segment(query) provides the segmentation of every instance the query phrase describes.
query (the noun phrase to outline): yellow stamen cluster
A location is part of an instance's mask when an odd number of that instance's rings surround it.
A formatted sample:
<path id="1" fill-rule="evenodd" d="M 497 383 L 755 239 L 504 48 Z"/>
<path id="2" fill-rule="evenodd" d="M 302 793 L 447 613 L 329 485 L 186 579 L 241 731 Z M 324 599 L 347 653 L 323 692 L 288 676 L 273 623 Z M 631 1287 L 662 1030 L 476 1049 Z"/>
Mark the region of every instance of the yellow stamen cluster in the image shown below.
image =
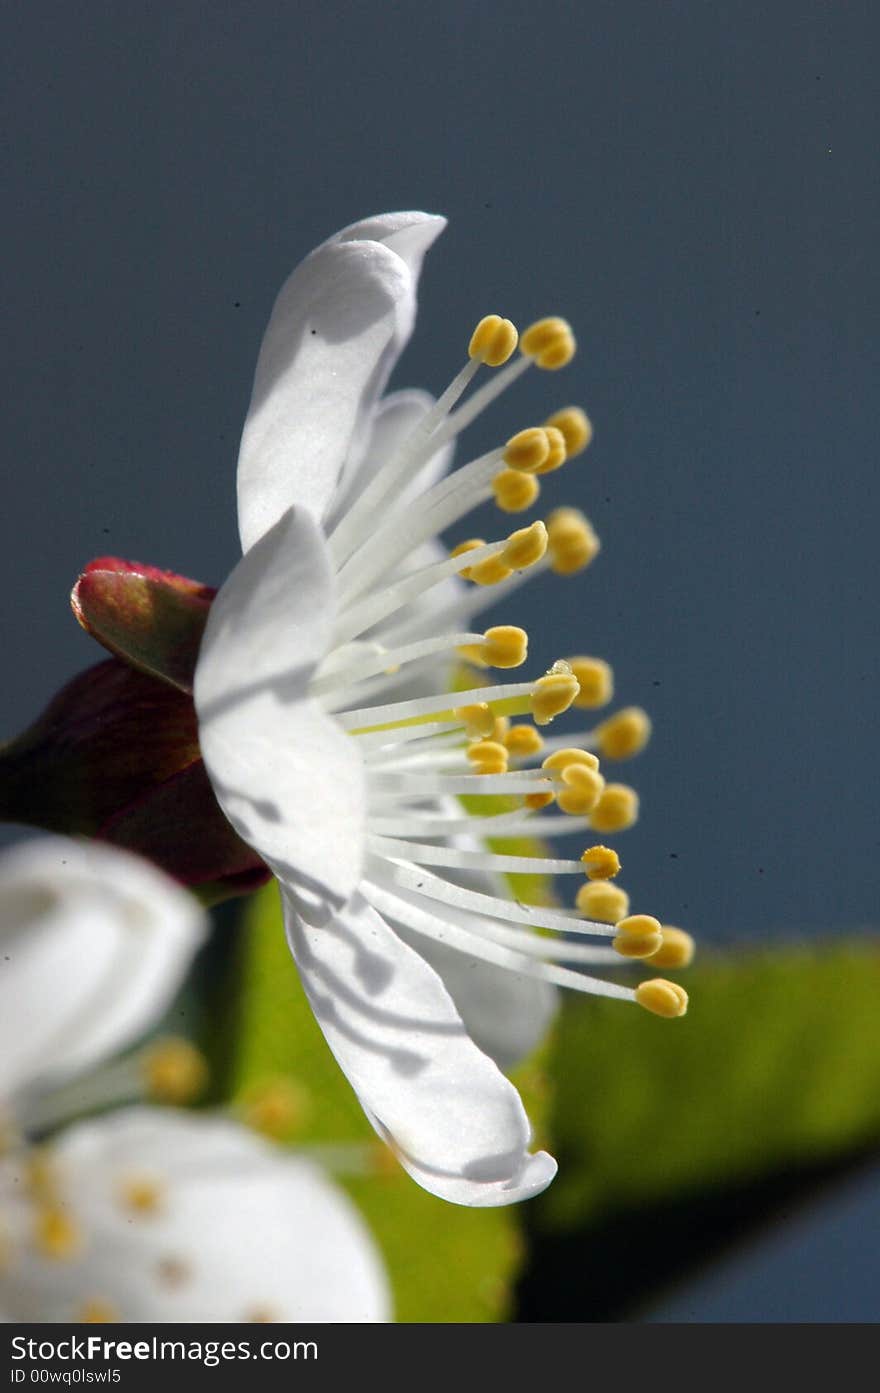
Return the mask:
<path id="1" fill-rule="evenodd" d="M 576 341 L 570 325 L 560 317 L 553 316 L 540 319 L 528 327 L 520 337 L 520 348 L 522 353 L 533 360 L 537 366 L 544 369 L 555 370 L 565 366 L 571 361 L 576 351 Z"/>
<path id="2" fill-rule="evenodd" d="M 612 833 L 626 830 L 638 820 L 639 800 L 635 790 L 625 784 L 609 783 L 604 788 L 590 815 L 590 825 L 596 830 L 603 833 Z"/>
<path id="3" fill-rule="evenodd" d="M 677 969 L 687 967 L 692 961 L 695 951 L 695 943 L 691 935 L 679 928 L 663 925 L 662 930 L 662 945 L 652 956 L 652 964 L 668 969 Z"/>
<path id="4" fill-rule="evenodd" d="M 576 898 L 576 907 L 585 918 L 603 923 L 616 924 L 627 916 L 629 909 L 629 896 L 623 888 L 610 882 L 596 881 L 589 881 L 579 889 Z"/>
<path id="5" fill-rule="evenodd" d="M 594 732 L 595 738 L 603 757 L 613 760 L 622 760 L 635 756 L 643 750 L 648 742 L 651 732 L 651 723 L 646 711 L 637 707 L 628 707 L 620 710 L 599 725 Z"/>
<path id="6" fill-rule="evenodd" d="M 503 735 L 503 741 L 511 757 L 515 759 L 526 758 L 541 751 L 544 744 L 543 736 L 531 725 L 523 724 L 511 728 Z"/>
<path id="7" fill-rule="evenodd" d="M 484 702 L 453 708 L 453 718 L 464 725 L 466 734 L 468 739 L 477 739 L 486 738 L 494 733 L 495 717 L 488 704 Z"/>
<path id="8" fill-rule="evenodd" d="M 470 358 L 478 360 L 490 367 L 502 366 L 511 357 L 517 346 L 518 340 L 518 331 L 512 322 L 497 315 L 492 314 L 482 318 L 474 330 L 469 344 L 468 353 Z"/>
<path id="9" fill-rule="evenodd" d="M 575 405 L 557 410 L 545 423 L 545 428 L 554 428 L 562 432 L 565 442 L 567 457 L 572 458 L 585 451 L 593 438 L 593 427 L 583 410 Z"/>
<path id="10" fill-rule="evenodd" d="M 581 709 L 593 709 L 607 704 L 613 696 L 613 672 L 608 663 L 601 659 L 584 656 L 576 656 L 568 660 L 571 669 L 578 681 L 580 689 L 574 703 L 575 707 Z"/>
<path id="11" fill-rule="evenodd" d="M 468 759 L 478 774 L 502 774 L 507 772 L 508 766 L 508 751 L 504 745 L 492 740 L 484 739 L 471 744 L 466 751 Z"/>
<path id="12" fill-rule="evenodd" d="M 41 1255 L 53 1261 L 66 1261 L 74 1257 L 83 1246 L 83 1235 L 75 1220 L 62 1209 L 54 1205 L 47 1205 L 39 1210 L 36 1217 L 34 1240 L 36 1248 Z"/>
<path id="13" fill-rule="evenodd" d="M 613 849 L 602 845 L 598 845 L 585 850 L 580 858 L 583 863 L 589 880 L 605 881 L 614 878 L 619 872 L 621 867 L 618 855 Z"/>
<path id="14" fill-rule="evenodd" d="M 648 915 L 640 914 L 624 918 L 615 925 L 616 932 L 613 941 L 613 948 L 623 957 L 639 959 L 652 957 L 662 947 L 662 929 L 659 921 Z"/>
<path id="15" fill-rule="evenodd" d="M 551 568 L 556 574 L 567 575 L 575 574 L 590 564 L 600 550 L 600 542 L 588 519 L 578 510 L 566 507 L 555 510 L 547 519 L 548 545 L 551 558 Z"/>
<path id="16" fill-rule="evenodd" d="M 533 475 L 511 468 L 505 468 L 493 479 L 492 488 L 497 506 L 504 512 L 514 513 L 523 512 L 535 503 L 540 493 L 540 485 Z"/>
<path id="17" fill-rule="evenodd" d="M 202 1093 L 208 1082 L 208 1066 L 202 1054 L 190 1041 L 175 1036 L 157 1042 L 145 1052 L 142 1061 L 143 1074 L 148 1093 L 154 1100 L 178 1105 L 190 1103 Z"/>
<path id="18" fill-rule="evenodd" d="M 565 662 L 556 662 L 548 673 L 535 683 L 530 702 L 531 714 L 537 726 L 545 725 L 570 707 L 578 691 L 578 683 Z"/>
<path id="19" fill-rule="evenodd" d="M 124 1209 L 141 1216 L 153 1215 L 159 1211 L 164 1199 L 164 1187 L 155 1177 L 136 1175 L 124 1178 L 119 1187 L 119 1200 Z"/>
<path id="20" fill-rule="evenodd" d="M 661 1017 L 671 1019 L 685 1015 L 688 1005 L 688 994 L 679 984 L 660 978 L 643 981 L 635 990 L 635 998 L 638 1004 L 648 1011 Z"/>

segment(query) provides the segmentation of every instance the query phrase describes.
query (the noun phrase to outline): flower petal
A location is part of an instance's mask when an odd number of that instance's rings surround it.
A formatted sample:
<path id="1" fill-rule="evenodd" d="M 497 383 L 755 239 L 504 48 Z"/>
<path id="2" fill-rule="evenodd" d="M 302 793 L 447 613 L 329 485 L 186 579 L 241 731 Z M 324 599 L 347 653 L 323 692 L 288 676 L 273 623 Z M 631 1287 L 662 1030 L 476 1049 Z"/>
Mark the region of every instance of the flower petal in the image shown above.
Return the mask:
<path id="1" fill-rule="evenodd" d="M 236 831 L 278 874 L 305 890 L 343 901 L 358 882 L 363 854 L 364 802 L 363 768 L 355 743 L 306 694 L 315 665 L 327 649 L 335 610 L 333 572 L 319 528 L 305 509 L 289 509 L 244 557 L 220 591 L 212 606 L 196 670 L 194 694 L 202 753 L 217 799 Z"/>
<path id="2" fill-rule="evenodd" d="M 516 1090 L 471 1039 L 438 974 L 357 894 L 343 912 L 309 923 L 301 917 L 289 893 L 284 893 L 285 919 L 291 947 L 313 1009 L 330 1046 L 377 1131 L 389 1141 L 405 1169 L 428 1191 L 451 1202 L 472 1206 L 495 1206 L 524 1199 L 544 1189 L 555 1175 L 556 1163 L 545 1153 L 529 1154 L 530 1125 Z"/>
<path id="3" fill-rule="evenodd" d="M 33 1220 L 18 1163 L 10 1160 L 0 1174 L 9 1262 L 0 1276 L 0 1319 L 37 1322 L 77 1320 L 90 1303 L 110 1305 L 125 1322 L 224 1322 L 270 1321 L 377 1322 L 389 1319 L 388 1285 L 377 1249 L 353 1204 L 311 1161 L 282 1152 L 230 1121 L 151 1108 L 135 1108 L 72 1127 L 52 1150 L 53 1177 L 66 1213 L 82 1234 L 83 1248 L 61 1263 L 33 1253 Z M 126 1204 L 126 1187 L 137 1186 L 155 1202 L 140 1208 Z"/>
<path id="4" fill-rule="evenodd" d="M 4 943 L 0 983 L 0 1098 L 7 1097 L 39 1078 L 54 1079 L 84 1069 L 129 1044 L 152 1025 L 171 1002 L 206 931 L 205 918 L 193 898 L 148 863 L 116 848 L 52 837 L 21 844 L 0 857 L 0 934 Z"/>
<path id="5" fill-rule="evenodd" d="M 412 328 L 418 273 L 424 251 L 443 228 L 445 220 L 421 213 L 387 215 L 350 226 L 313 251 L 291 275 L 278 296 L 260 349 L 251 401 L 241 441 L 238 470 L 239 527 L 244 551 L 266 532 L 292 503 L 304 506 L 319 520 L 326 514 L 363 414 L 373 407 Z"/>

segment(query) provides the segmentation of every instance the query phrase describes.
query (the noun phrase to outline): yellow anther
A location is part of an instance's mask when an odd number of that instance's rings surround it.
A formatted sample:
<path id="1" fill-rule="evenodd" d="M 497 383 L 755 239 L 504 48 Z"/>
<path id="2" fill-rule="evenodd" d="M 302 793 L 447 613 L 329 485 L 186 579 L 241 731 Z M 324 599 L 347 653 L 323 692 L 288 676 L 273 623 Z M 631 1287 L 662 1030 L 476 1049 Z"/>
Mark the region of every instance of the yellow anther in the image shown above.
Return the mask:
<path id="1" fill-rule="evenodd" d="M 495 585 L 509 578 L 513 572 L 503 559 L 504 553 L 498 553 L 492 556 L 468 569 L 466 578 L 478 585 L 487 586 Z"/>
<path id="2" fill-rule="evenodd" d="M 514 570 L 521 570 L 529 568 L 540 560 L 547 550 L 548 540 L 547 530 L 543 522 L 539 520 L 527 527 L 516 530 L 509 536 L 501 557 L 504 564 Z"/>
<path id="3" fill-rule="evenodd" d="M 662 978 L 643 981 L 635 990 L 635 998 L 638 1004 L 652 1013 L 665 1018 L 676 1018 L 685 1015 L 688 1007 L 688 993 L 677 984 Z"/>
<path id="4" fill-rule="evenodd" d="M 554 794 L 551 792 L 539 792 L 541 793 L 527 794 L 524 799 L 524 805 L 533 810 L 540 810 L 548 806 L 554 802 Z"/>
<path id="5" fill-rule="evenodd" d="M 579 694 L 574 703 L 575 708 L 590 709 L 600 707 L 608 703 L 613 695 L 613 675 L 611 667 L 602 659 L 583 656 L 579 656 L 569 659 L 570 666 L 579 683 L 580 689 Z"/>
<path id="6" fill-rule="evenodd" d="M 588 919 L 604 923 L 616 924 L 629 913 L 629 896 L 623 888 L 610 882 L 592 881 L 581 886 L 576 897 L 576 908 Z"/>
<path id="7" fill-rule="evenodd" d="M 478 774 L 502 774 L 507 772 L 508 764 L 508 752 L 505 746 L 498 742 L 486 739 L 477 742 L 469 746 L 467 750 L 467 757 Z"/>
<path id="8" fill-rule="evenodd" d="M 545 423 L 545 427 L 554 427 L 563 433 L 568 458 L 572 458 L 583 452 L 591 442 L 593 435 L 593 427 L 583 410 L 575 405 L 557 410 Z"/>
<path id="9" fill-rule="evenodd" d="M 161 1182 L 154 1177 L 134 1175 L 123 1179 L 119 1187 L 119 1199 L 122 1206 L 128 1211 L 143 1216 L 158 1213 L 164 1200 L 164 1188 Z"/>
<path id="10" fill-rule="evenodd" d="M 535 472 L 541 476 L 560 468 L 567 458 L 567 452 L 565 438 L 562 432 L 557 427 L 545 426 L 545 431 L 549 445 L 549 454 Z"/>
<path id="11" fill-rule="evenodd" d="M 600 550 L 600 542 L 588 519 L 578 510 L 570 508 L 560 508 L 551 513 L 547 521 L 548 541 L 552 569 L 558 574 L 567 575 L 576 573 L 590 564 Z"/>
<path id="12" fill-rule="evenodd" d="M 81 1249 L 83 1242 L 82 1232 L 73 1217 L 57 1206 L 49 1205 L 38 1211 L 34 1239 L 36 1248 L 42 1256 L 55 1261 L 65 1261 L 74 1257 Z"/>
<path id="13" fill-rule="evenodd" d="M 143 1076 L 150 1096 L 155 1100 L 172 1104 L 185 1104 L 193 1101 L 204 1089 L 208 1080 L 208 1066 L 201 1052 L 190 1041 L 176 1037 L 169 1037 L 158 1041 L 146 1051 L 142 1059 Z"/>
<path id="14" fill-rule="evenodd" d="M 504 742 L 512 758 L 524 758 L 540 752 L 544 744 L 543 738 L 534 726 L 524 724 L 512 727 L 504 737 Z"/>
<path id="15" fill-rule="evenodd" d="M 310 1112 L 311 1102 L 310 1095 L 300 1083 L 287 1078 L 275 1078 L 260 1084 L 249 1090 L 242 1102 L 242 1116 L 246 1124 L 263 1135 L 276 1140 L 284 1139 L 301 1129 Z"/>
<path id="16" fill-rule="evenodd" d="M 662 929 L 660 923 L 651 916 L 642 914 L 627 917 L 617 923 L 613 946 L 621 956 L 637 959 L 652 957 L 662 945 Z"/>
<path id="17" fill-rule="evenodd" d="M 456 558 L 485 545 L 484 539 L 470 539 L 458 544 L 450 553 L 450 558 Z M 459 573 L 463 579 L 470 579 L 471 575 L 471 568 L 463 568 Z"/>
<path id="18" fill-rule="evenodd" d="M 537 725 L 544 726 L 570 707 L 578 690 L 577 681 L 571 673 L 559 672 L 550 672 L 537 681 L 533 690 L 530 703 L 532 717 Z"/>
<path id="19" fill-rule="evenodd" d="M 638 818 L 639 806 L 638 794 L 632 788 L 624 784 L 610 783 L 605 786 L 598 802 L 590 815 L 590 824 L 595 830 L 606 833 L 623 831 L 634 825 Z"/>
<path id="20" fill-rule="evenodd" d="M 510 728 L 510 719 L 506 716 L 496 716 L 494 723 L 493 729 L 489 737 L 493 740 L 502 743 L 506 745 L 508 732 Z"/>
<path id="21" fill-rule="evenodd" d="M 600 724 L 594 732 L 601 754 L 607 759 L 620 760 L 629 758 L 641 752 L 648 742 L 651 732 L 651 723 L 646 711 L 637 707 L 628 707 L 620 710 Z"/>
<path id="22" fill-rule="evenodd" d="M 516 513 L 524 511 L 535 503 L 540 493 L 540 485 L 534 475 L 510 468 L 505 468 L 493 479 L 492 488 L 497 505 L 503 512 Z"/>
<path id="23" fill-rule="evenodd" d="M 536 472 L 549 456 L 551 451 L 551 446 L 547 431 L 542 427 L 532 427 L 520 431 L 508 440 L 504 448 L 503 457 L 504 462 L 509 468 L 530 474 Z"/>
<path id="24" fill-rule="evenodd" d="M 542 319 L 532 324 L 520 337 L 520 348 L 524 355 L 533 359 L 538 367 L 548 369 L 560 368 L 570 362 L 576 350 L 576 342 L 570 326 L 564 319 L 555 316 Z"/>
<path id="25" fill-rule="evenodd" d="M 485 631 L 483 647 L 484 660 L 490 666 L 502 669 L 518 667 L 526 660 L 528 648 L 528 636 L 525 630 L 515 626 L 506 625 L 493 627 Z"/>
<path id="26" fill-rule="evenodd" d="M 584 764 L 572 763 L 562 771 L 562 777 L 565 787 L 558 792 L 556 802 L 561 811 L 569 815 L 584 816 L 590 814 L 597 804 L 605 785 L 605 780 L 599 772 Z"/>
<path id="27" fill-rule="evenodd" d="M 695 942 L 690 934 L 678 928 L 664 925 L 662 929 L 662 945 L 652 956 L 652 965 L 669 969 L 686 968 L 691 962 L 695 952 Z"/>
<path id="28" fill-rule="evenodd" d="M 121 1318 L 117 1307 L 100 1297 L 95 1297 L 87 1300 L 79 1309 L 74 1318 L 77 1323 L 114 1323 L 119 1322 Z"/>
<path id="29" fill-rule="evenodd" d="M 598 757 L 590 751 L 577 748 L 563 748 L 553 752 L 541 763 L 544 769 L 563 771 L 572 765 L 581 765 L 593 770 L 598 770 L 599 766 Z"/>
<path id="30" fill-rule="evenodd" d="M 600 845 L 586 849 L 581 857 L 588 879 L 601 881 L 613 879 L 620 872 L 621 866 L 617 853 L 613 849 Z"/>
<path id="31" fill-rule="evenodd" d="M 464 725 L 466 734 L 469 739 L 481 739 L 493 734 L 495 717 L 487 702 L 453 708 L 453 718 Z"/>
<path id="32" fill-rule="evenodd" d="M 468 352 L 471 359 L 477 359 L 490 367 L 497 367 L 507 362 L 517 347 L 518 331 L 512 322 L 497 315 L 491 314 L 481 319 L 477 325 L 470 340 Z"/>

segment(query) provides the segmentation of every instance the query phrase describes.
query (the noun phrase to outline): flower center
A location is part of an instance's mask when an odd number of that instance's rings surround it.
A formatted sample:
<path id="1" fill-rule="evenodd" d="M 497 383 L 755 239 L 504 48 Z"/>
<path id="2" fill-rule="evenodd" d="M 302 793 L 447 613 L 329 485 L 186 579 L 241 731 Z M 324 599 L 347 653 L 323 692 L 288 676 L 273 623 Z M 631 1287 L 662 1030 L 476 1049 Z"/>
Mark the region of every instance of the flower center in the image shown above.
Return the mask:
<path id="1" fill-rule="evenodd" d="M 616 833 L 632 826 L 638 815 L 638 795 L 625 784 L 605 781 L 598 759 L 627 759 L 645 747 L 651 724 L 640 708 L 627 708 L 590 729 L 549 741 L 538 731 L 571 707 L 596 708 L 610 700 L 613 684 L 607 663 L 585 656 L 560 661 L 532 681 L 475 684 L 451 696 L 445 682 L 453 658 L 478 669 L 519 667 L 527 659 L 528 637 L 519 627 L 465 628 L 482 610 L 546 568 L 566 577 L 587 567 L 599 551 L 599 541 L 588 520 L 576 509 L 562 508 L 497 540 L 467 539 L 447 554 L 437 540 L 481 503 L 494 498 L 500 512 L 517 514 L 537 502 L 541 477 L 586 449 L 593 431 L 582 409 L 568 406 L 415 494 L 412 482 L 429 461 L 532 365 L 552 370 L 566 366 L 576 349 L 567 321 L 548 316 L 520 336 L 510 321 L 491 314 L 478 323 L 470 341 L 468 360 L 432 407 L 381 464 L 329 535 L 337 577 L 338 607 L 333 646 L 312 681 L 310 692 L 358 742 L 367 774 L 368 818 L 365 896 L 381 914 L 410 931 L 512 970 L 578 989 L 636 1001 L 660 1015 L 683 1014 L 687 999 L 681 988 L 658 980 L 633 988 L 583 975 L 583 965 L 653 957 L 669 966 L 681 966 L 688 952 L 650 915 L 627 916 L 628 896 L 609 883 L 621 866 L 615 852 L 600 843 L 575 860 L 522 852 L 521 841 L 564 832 Z M 505 896 L 498 876 L 521 873 L 588 876 L 572 910 L 528 907 Z M 457 405 L 482 366 L 501 369 L 463 405 Z M 404 694 L 412 678 L 418 678 L 419 695 Z M 583 942 L 584 936 L 607 940 L 599 947 Z M 534 722 L 510 726 L 519 715 Z"/>

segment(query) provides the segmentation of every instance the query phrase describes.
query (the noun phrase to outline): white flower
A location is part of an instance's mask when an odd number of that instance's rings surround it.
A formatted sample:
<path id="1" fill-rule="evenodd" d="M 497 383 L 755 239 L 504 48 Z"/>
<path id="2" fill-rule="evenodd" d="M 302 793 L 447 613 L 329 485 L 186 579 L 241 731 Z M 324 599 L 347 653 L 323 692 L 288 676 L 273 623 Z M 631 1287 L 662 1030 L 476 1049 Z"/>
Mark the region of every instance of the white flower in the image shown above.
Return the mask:
<path id="1" fill-rule="evenodd" d="M 102 842 L 84 843 L 61 837 L 44 837 L 15 846 L 0 856 L 0 1105 L 14 1114 L 25 1092 L 39 1086 L 54 1086 L 102 1061 L 150 1029 L 171 1002 L 206 932 L 205 916 L 192 896 L 147 862 Z"/>
<path id="2" fill-rule="evenodd" d="M 436 403 L 412 393 L 380 398 L 392 365 L 411 329 L 421 256 L 445 224 L 440 218 L 411 213 L 385 215 L 348 228 L 312 253 L 282 288 L 263 342 L 239 460 L 239 518 L 245 555 L 212 606 L 195 678 L 202 755 L 220 803 L 238 833 L 258 851 L 279 878 L 290 944 L 317 1019 L 369 1118 L 419 1184 L 445 1199 L 468 1205 L 506 1204 L 543 1190 L 556 1172 L 551 1156 L 529 1153 L 530 1127 L 516 1091 L 499 1069 L 537 1039 L 552 1009 L 552 983 L 634 1000 L 632 989 L 583 976 L 558 964 L 613 959 L 615 953 L 536 937 L 530 926 L 614 936 L 609 924 L 585 923 L 570 912 L 527 909 L 505 897 L 496 877 L 509 871 L 614 873 L 614 853 L 594 847 L 582 862 L 488 854 L 482 835 L 541 835 L 566 819 L 540 818 L 528 807 L 488 821 L 463 812 L 456 795 L 524 794 L 566 806 L 568 830 L 623 827 L 634 817 L 634 795 L 620 784 L 600 815 L 604 784 L 591 753 L 551 741 L 552 767 L 507 771 L 509 757 L 534 758 L 542 740 L 531 727 L 522 749 L 494 718 L 501 701 L 544 724 L 579 697 L 580 683 L 565 662 L 537 681 L 488 687 L 451 698 L 430 666 L 464 648 L 486 666 L 513 667 L 525 658 L 525 634 L 510 627 L 473 632 L 472 615 L 514 589 L 527 566 L 572 573 L 590 560 L 599 546 L 585 519 L 570 510 L 449 559 L 436 537 L 493 494 L 503 511 L 519 511 L 538 495 L 537 478 L 587 444 L 590 423 L 572 407 L 441 480 L 436 473 L 454 436 L 533 362 L 555 369 L 572 357 L 575 341 L 563 320 L 539 321 L 519 341 L 523 351 L 462 407 L 451 410 L 483 362 L 500 366 L 518 342 L 512 325 L 492 315 L 478 325 L 465 366 Z M 401 699 L 400 682 L 420 673 L 419 695 Z M 657 948 L 661 939 L 643 925 L 637 948 Z M 583 743 L 601 744 L 599 732 L 587 732 Z"/>
<path id="3" fill-rule="evenodd" d="M 47 1152 L 21 1153 L 0 1163 L 0 1320 L 46 1322 L 94 1321 L 161 1322 L 330 1321 L 371 1322 L 389 1320 L 388 1288 L 380 1256 L 354 1207 L 313 1162 L 281 1151 L 233 1122 L 145 1106 L 70 1127 Z"/>

